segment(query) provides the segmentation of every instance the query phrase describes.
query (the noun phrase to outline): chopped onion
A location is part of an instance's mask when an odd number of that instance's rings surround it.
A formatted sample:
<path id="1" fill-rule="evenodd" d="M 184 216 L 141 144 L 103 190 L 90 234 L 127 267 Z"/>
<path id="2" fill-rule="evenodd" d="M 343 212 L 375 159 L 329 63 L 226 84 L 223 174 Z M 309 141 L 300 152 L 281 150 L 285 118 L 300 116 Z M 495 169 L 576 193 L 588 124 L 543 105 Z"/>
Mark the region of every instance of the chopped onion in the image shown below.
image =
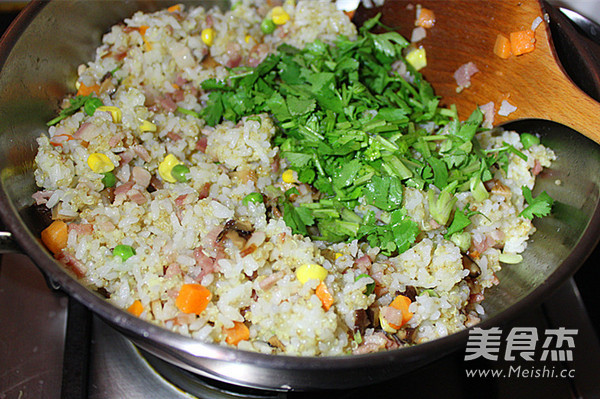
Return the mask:
<path id="1" fill-rule="evenodd" d="M 498 112 L 499 115 L 503 116 L 507 116 L 517 110 L 517 107 L 511 104 L 506 100 L 502 100 L 501 106 Z"/>
<path id="2" fill-rule="evenodd" d="M 421 27 L 417 27 L 413 29 L 411 37 L 411 43 L 415 43 L 425 38 L 426 36 L 426 32 L 425 28 Z"/>
<path id="3" fill-rule="evenodd" d="M 531 28 L 532 31 L 535 31 L 538 27 L 543 21 L 541 17 L 537 16 L 532 23 Z"/>
<path id="4" fill-rule="evenodd" d="M 503 263 L 510 264 L 515 264 L 520 263 L 523 259 L 523 258 L 520 254 L 502 253 L 499 256 L 498 260 Z"/>

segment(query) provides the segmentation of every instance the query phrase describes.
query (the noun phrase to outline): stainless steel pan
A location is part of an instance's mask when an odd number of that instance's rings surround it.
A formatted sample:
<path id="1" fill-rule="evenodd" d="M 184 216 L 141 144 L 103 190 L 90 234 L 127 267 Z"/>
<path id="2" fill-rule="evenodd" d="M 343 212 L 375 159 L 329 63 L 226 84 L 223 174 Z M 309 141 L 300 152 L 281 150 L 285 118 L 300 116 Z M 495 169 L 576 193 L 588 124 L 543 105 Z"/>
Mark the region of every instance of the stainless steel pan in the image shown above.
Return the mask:
<path id="1" fill-rule="evenodd" d="M 60 98 L 73 91 L 77 65 L 90 60 L 102 34 L 110 26 L 139 9 L 150 10 L 171 4 L 155 1 L 52 1 L 31 3 L 3 37 L 0 52 L 0 214 L 5 225 L 0 241 L 5 250 L 14 243 L 33 260 L 51 281 L 129 337 L 135 344 L 165 360 L 197 373 L 240 385 L 281 390 L 300 389 L 350 388 L 391 378 L 434 360 L 464 344 L 467 331 L 417 346 L 387 352 L 356 356 L 320 358 L 306 358 L 263 355 L 195 341 L 155 326 L 118 309 L 79 283 L 58 264 L 37 239 L 44 223 L 31 206 L 31 194 L 36 191 L 33 175 L 37 136 L 46 130 L 45 122 L 55 115 Z M 506 266 L 498 275 L 502 284 L 486 292 L 485 308 L 488 315 L 479 326 L 485 328 L 502 323 L 545 298 L 577 269 L 597 243 L 600 231 L 599 193 L 600 183 L 600 146 L 566 127 L 545 121 L 526 121 L 523 129 L 541 134 L 542 140 L 558 154 L 558 161 L 539 178 L 538 190 L 547 190 L 557 201 L 552 217 L 536 221 L 537 229 L 520 265 Z"/>

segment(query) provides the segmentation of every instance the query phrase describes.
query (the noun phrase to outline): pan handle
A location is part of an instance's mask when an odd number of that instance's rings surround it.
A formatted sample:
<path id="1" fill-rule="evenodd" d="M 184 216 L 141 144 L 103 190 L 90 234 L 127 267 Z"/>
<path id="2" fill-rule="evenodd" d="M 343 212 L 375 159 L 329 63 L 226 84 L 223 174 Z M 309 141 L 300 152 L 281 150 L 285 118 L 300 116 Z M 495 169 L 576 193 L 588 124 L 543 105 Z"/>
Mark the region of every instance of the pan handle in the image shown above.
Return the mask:
<path id="1" fill-rule="evenodd" d="M 2 221 L 0 219 L 0 254 L 7 253 L 20 253 L 22 252 L 19 246 L 13 236 L 11 232 L 7 231 Z"/>

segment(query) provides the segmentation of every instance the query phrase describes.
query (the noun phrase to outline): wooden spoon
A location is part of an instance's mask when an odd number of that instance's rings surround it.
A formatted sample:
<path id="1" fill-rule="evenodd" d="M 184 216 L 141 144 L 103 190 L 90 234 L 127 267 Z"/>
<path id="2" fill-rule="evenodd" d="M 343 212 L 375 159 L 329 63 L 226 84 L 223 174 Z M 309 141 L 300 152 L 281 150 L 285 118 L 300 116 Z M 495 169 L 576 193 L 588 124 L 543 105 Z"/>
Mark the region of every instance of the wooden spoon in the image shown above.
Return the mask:
<path id="1" fill-rule="evenodd" d="M 476 106 L 494 101 L 496 111 L 494 124 L 526 118 L 538 118 L 551 120 L 569 126 L 600 144 L 600 104 L 577 87 L 564 72 L 554 50 L 547 21 L 543 21 L 535 31 L 535 50 L 530 53 L 503 59 L 494 54 L 493 49 L 498 34 L 509 36 L 510 32 L 529 29 L 536 17 L 545 18 L 542 6 L 537 0 L 488 0 L 484 1 L 462 0 L 424 0 L 417 3 L 435 12 L 435 25 L 426 31 L 427 37 L 415 44 L 426 48 L 427 66 L 420 71 L 433 86 L 437 95 L 441 96 L 443 105 L 456 104 L 461 119 L 467 118 Z M 369 9 L 359 8 L 353 20 L 359 25 L 367 19 L 381 12 L 381 22 L 410 39 L 416 16 L 415 2 L 399 0 L 387 0 L 382 7 Z M 468 62 L 474 62 L 480 72 L 472 76 L 470 86 L 459 93 L 453 75 L 458 68 Z M 518 108 L 505 117 L 497 114 L 503 99 Z"/>

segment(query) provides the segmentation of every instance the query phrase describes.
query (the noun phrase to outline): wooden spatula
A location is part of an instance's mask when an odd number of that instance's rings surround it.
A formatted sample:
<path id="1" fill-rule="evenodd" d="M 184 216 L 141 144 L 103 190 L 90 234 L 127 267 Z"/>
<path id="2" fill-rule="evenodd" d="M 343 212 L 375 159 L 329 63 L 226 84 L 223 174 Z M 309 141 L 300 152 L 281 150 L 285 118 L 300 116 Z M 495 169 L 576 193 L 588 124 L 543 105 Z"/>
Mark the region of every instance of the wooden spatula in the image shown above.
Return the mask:
<path id="1" fill-rule="evenodd" d="M 421 72 L 441 97 L 444 105 L 456 104 L 461 119 L 468 117 L 475 107 L 493 101 L 497 113 L 503 100 L 518 108 L 507 116 L 495 115 L 494 125 L 498 125 L 508 121 L 526 118 L 541 118 L 561 123 L 574 129 L 600 144 L 600 104 L 582 91 L 572 82 L 561 67 L 553 47 L 547 22 L 543 21 L 535 31 L 535 50 L 530 53 L 503 59 L 494 54 L 493 49 L 498 34 L 509 36 L 510 32 L 530 29 L 536 17 L 545 18 L 542 6 L 537 0 L 424 0 L 417 3 L 434 11 L 435 25 L 426 31 L 427 37 L 416 44 L 426 49 L 427 65 Z M 387 0 L 382 7 L 369 9 L 359 8 L 354 19 L 358 25 L 377 13 L 382 12 L 381 23 L 393 28 L 409 39 L 414 26 L 417 1 Z M 470 86 L 459 93 L 453 75 L 458 68 L 468 62 L 474 62 L 480 72 L 472 76 Z"/>

